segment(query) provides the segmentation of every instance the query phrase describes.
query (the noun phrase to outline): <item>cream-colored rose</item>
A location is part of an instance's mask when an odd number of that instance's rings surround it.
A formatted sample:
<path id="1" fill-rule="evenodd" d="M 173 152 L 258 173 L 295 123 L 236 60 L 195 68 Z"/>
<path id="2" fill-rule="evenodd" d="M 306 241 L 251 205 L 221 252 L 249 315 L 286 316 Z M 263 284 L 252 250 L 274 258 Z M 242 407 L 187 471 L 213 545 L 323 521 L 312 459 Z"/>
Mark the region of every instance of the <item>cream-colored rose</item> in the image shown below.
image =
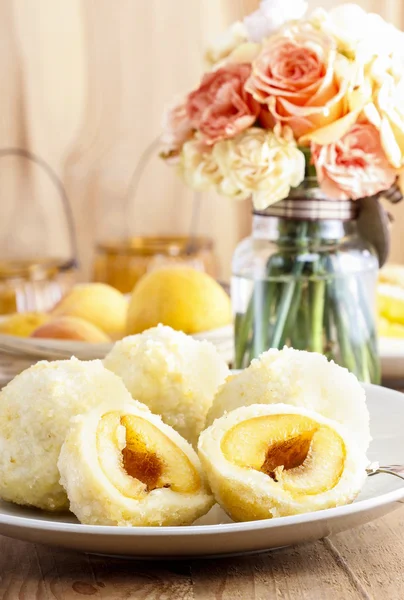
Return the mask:
<path id="1" fill-rule="evenodd" d="M 251 64 L 256 58 L 261 51 L 262 45 L 257 43 L 247 42 L 242 44 L 232 51 L 225 60 L 226 65 L 232 63 L 238 64 L 243 63 L 247 63 Z"/>
<path id="2" fill-rule="evenodd" d="M 306 12 L 308 5 L 306 0 L 261 0 L 261 4 L 257 10 L 245 17 L 244 24 L 248 34 L 249 40 L 255 42 L 260 42 L 274 33 L 289 21 L 302 19 Z"/>
<path id="3" fill-rule="evenodd" d="M 381 72 L 382 67 L 379 60 L 377 65 L 372 65 L 371 73 L 373 84 L 373 102 L 368 104 L 365 108 L 364 112 L 367 118 L 379 131 L 383 148 L 391 165 L 398 169 L 404 166 L 404 78 L 397 80 L 387 71 Z"/>
<path id="4" fill-rule="evenodd" d="M 315 10 L 310 16 L 309 21 L 318 29 L 335 39 L 338 49 L 351 59 L 359 60 L 365 65 L 374 56 L 390 55 L 397 52 L 402 53 L 404 46 L 404 34 L 391 24 L 386 22 L 380 15 L 373 13 L 368 13 L 355 3 L 347 3 L 333 8 L 329 12 L 321 8 Z"/>
<path id="5" fill-rule="evenodd" d="M 205 59 L 209 66 L 211 67 L 224 60 L 237 48 L 242 44 L 248 41 L 248 36 L 246 28 L 242 22 L 238 21 L 232 25 L 208 47 L 205 55 Z"/>
<path id="6" fill-rule="evenodd" d="M 197 138 L 193 140 L 186 142 L 183 146 L 178 166 L 178 172 L 188 186 L 197 191 L 206 191 L 216 188 L 221 184 L 223 178 L 217 163 L 212 152 L 212 148 L 207 146 Z"/>
<path id="7" fill-rule="evenodd" d="M 233 139 L 219 142 L 214 146 L 213 156 L 219 166 L 223 179 L 218 190 L 225 195 L 237 198 L 245 198 L 252 196 L 254 207 L 260 211 L 272 204 L 287 197 L 291 187 L 296 187 L 303 181 L 305 170 L 305 159 L 303 154 L 297 147 L 294 141 L 292 132 L 286 127 L 283 134 L 278 126 L 274 132 L 258 128 L 251 128 L 240 134 Z"/>
<path id="8" fill-rule="evenodd" d="M 337 49 L 350 58 L 349 64 L 350 74 L 341 76 L 350 82 L 346 97 L 352 119 L 348 117 L 349 129 L 360 115 L 362 110 L 367 119 L 379 130 L 383 148 L 392 166 L 399 169 L 404 163 L 404 84 L 402 80 L 404 69 L 404 33 L 385 21 L 378 14 L 368 13 L 355 4 L 344 4 L 327 12 L 322 9 L 315 10 L 310 18 L 311 23 L 320 31 L 333 37 L 337 44 Z M 333 143 L 345 135 L 347 129 L 337 122 L 326 131 L 321 131 L 305 138 L 323 145 Z"/>

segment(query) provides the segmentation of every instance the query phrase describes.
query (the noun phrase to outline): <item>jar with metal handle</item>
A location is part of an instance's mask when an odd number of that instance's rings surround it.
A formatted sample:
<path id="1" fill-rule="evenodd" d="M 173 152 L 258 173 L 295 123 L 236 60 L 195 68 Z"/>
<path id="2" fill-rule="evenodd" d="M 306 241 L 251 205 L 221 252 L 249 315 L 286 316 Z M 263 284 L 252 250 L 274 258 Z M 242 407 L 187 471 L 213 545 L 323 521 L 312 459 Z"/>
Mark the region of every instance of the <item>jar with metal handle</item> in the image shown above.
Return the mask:
<path id="1" fill-rule="evenodd" d="M 32 152 L 21 148 L 5 148 L 0 150 L 0 159 L 4 157 L 18 157 L 30 161 L 40 168 L 47 176 L 56 189 L 61 200 L 70 242 L 70 256 L 66 259 L 48 256 L 41 256 L 33 251 L 28 255 L 21 258 L 7 257 L 4 253 L 0 261 L 0 316 L 17 312 L 46 312 L 56 304 L 71 286 L 74 282 L 78 264 L 77 255 L 77 240 L 71 207 L 64 187 L 58 176 L 44 160 Z"/>
<path id="2" fill-rule="evenodd" d="M 243 368 L 268 348 L 281 348 L 286 345 L 299 349 L 318 352 L 346 367 L 364 382 L 380 383 L 380 368 L 377 346 L 375 297 L 379 260 L 374 247 L 362 234 L 359 224 L 359 204 L 348 200 L 339 201 L 326 199 L 314 180 L 307 180 L 300 188 L 293 191 L 289 198 L 253 215 L 253 235 L 242 241 L 235 251 L 232 269 L 232 299 L 235 316 L 235 368 Z"/>

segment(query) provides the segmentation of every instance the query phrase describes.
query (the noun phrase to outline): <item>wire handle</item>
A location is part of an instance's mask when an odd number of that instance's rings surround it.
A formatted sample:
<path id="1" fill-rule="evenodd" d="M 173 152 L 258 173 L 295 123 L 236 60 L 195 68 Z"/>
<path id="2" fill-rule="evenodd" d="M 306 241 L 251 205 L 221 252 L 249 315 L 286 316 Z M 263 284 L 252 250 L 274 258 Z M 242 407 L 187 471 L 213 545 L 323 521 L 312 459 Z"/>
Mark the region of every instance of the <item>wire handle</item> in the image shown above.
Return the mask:
<path id="1" fill-rule="evenodd" d="M 70 202 L 62 182 L 48 163 L 31 151 L 20 148 L 9 147 L 0 149 L 0 158 L 7 156 L 18 156 L 29 160 L 41 168 L 47 175 L 59 193 L 61 200 L 67 224 L 72 257 L 61 266 L 62 271 L 78 267 L 78 246 L 73 214 Z"/>
<path id="2" fill-rule="evenodd" d="M 147 166 L 155 155 L 157 151 L 162 145 L 161 136 L 159 135 L 144 149 L 136 165 L 131 177 L 125 196 L 125 206 L 127 237 L 130 237 L 130 218 L 132 202 L 136 199 L 141 179 Z M 197 232 L 199 222 L 201 199 L 201 192 L 195 192 L 193 198 L 189 236 L 189 241 L 185 250 L 186 254 L 190 254 L 194 251 Z"/>

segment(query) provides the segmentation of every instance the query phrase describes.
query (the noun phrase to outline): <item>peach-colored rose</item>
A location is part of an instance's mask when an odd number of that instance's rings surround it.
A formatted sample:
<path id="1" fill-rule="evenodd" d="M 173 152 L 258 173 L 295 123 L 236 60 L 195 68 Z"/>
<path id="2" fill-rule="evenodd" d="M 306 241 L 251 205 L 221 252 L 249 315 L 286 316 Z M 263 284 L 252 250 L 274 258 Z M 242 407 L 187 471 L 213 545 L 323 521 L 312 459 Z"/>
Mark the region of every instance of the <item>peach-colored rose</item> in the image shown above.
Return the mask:
<path id="1" fill-rule="evenodd" d="M 246 89 L 261 103 L 266 103 L 276 121 L 291 127 L 297 139 L 342 117 L 346 109 L 344 101 L 348 82 L 339 80 L 336 71 L 337 54 L 334 40 L 307 23 L 286 27 L 281 33 L 270 38 L 264 43 L 262 51 L 252 63 L 252 74 L 246 85 Z M 345 60 L 343 56 L 339 56 L 337 60 Z"/>
<path id="2" fill-rule="evenodd" d="M 187 114 L 193 127 L 199 131 L 206 143 L 213 144 L 219 140 L 231 138 L 254 124 L 260 111 L 260 104 L 243 88 L 251 72 L 251 64 L 243 64 L 231 63 L 204 76 L 200 87 L 189 95 L 186 105 Z"/>
<path id="3" fill-rule="evenodd" d="M 163 132 L 160 139 L 164 147 L 162 155 L 167 159 L 174 159 L 179 155 L 184 143 L 192 138 L 194 130 L 188 116 L 184 101 L 171 105 L 165 112 L 163 119 Z"/>
<path id="4" fill-rule="evenodd" d="M 378 130 L 372 125 L 368 123 L 357 123 L 337 142 L 322 146 L 312 143 L 311 147 L 312 157 L 316 168 L 317 176 L 321 188 L 329 198 L 338 199 L 357 199 L 374 195 L 391 187 L 395 181 L 397 174 L 396 170 L 391 167 L 383 150 Z"/>

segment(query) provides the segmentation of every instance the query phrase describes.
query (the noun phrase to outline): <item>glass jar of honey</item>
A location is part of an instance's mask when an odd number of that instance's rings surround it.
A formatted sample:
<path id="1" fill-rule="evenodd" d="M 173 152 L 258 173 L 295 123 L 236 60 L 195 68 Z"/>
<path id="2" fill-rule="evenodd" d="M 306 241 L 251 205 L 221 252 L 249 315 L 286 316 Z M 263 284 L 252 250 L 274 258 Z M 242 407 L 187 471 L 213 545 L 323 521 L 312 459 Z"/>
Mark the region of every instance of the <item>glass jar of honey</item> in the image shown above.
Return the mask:
<path id="1" fill-rule="evenodd" d="M 209 237 L 170 236 L 138 236 L 132 238 L 97 244 L 93 277 L 95 281 L 109 284 L 124 293 L 130 293 L 140 278 L 146 273 L 162 266 L 175 264 L 186 265 L 196 269 L 204 271 L 213 277 L 217 277 L 217 264 L 213 249 L 213 242 Z"/>

